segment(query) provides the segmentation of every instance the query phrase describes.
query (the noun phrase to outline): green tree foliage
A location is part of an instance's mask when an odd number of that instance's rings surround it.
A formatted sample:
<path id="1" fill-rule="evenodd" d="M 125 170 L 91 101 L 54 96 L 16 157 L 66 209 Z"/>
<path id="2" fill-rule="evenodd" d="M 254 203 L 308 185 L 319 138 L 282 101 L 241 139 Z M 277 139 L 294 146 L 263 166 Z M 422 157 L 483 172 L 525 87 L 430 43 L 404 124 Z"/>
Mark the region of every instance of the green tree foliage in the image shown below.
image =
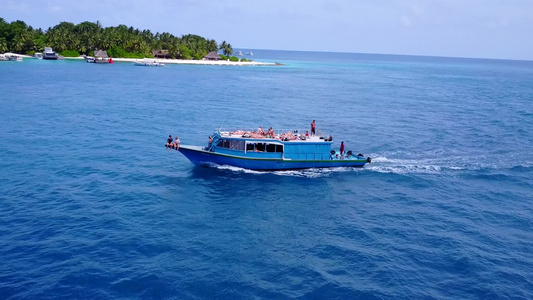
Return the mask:
<path id="1" fill-rule="evenodd" d="M 181 37 L 181 44 L 185 45 L 191 52 L 193 59 L 201 59 L 211 51 L 209 50 L 213 45 L 204 38 L 198 35 L 188 34 L 190 35 L 185 35 Z"/>
<path id="2" fill-rule="evenodd" d="M 232 56 L 220 55 L 221 59 L 224 60 L 228 60 L 234 62 L 239 62 L 239 58 L 235 56 Z M 240 60 L 243 61 L 247 61 L 244 59 Z"/>
<path id="3" fill-rule="evenodd" d="M 224 55 L 228 56 L 233 55 L 233 50 L 231 44 L 230 44 L 225 41 L 223 41 L 219 46 L 219 48 L 218 49 L 223 51 Z"/>
<path id="4" fill-rule="evenodd" d="M 92 50 L 94 51 L 97 43 L 97 41 L 101 39 L 102 32 L 103 30 L 99 22 L 94 23 L 86 21 L 76 25 L 74 29 L 74 33 L 76 34 L 77 40 L 75 43 L 76 49 L 77 50 L 82 53 L 87 54 Z"/>
<path id="5" fill-rule="evenodd" d="M 108 56 L 112 57 L 131 58 L 142 58 L 146 57 L 144 55 L 140 53 L 136 53 L 128 52 L 123 49 L 119 47 L 114 47 L 108 50 L 107 49 Z"/>
<path id="6" fill-rule="evenodd" d="M 66 57 L 79 57 L 80 55 L 81 54 L 77 51 L 73 50 L 65 50 L 61 52 L 60 55 Z"/>
<path id="7" fill-rule="evenodd" d="M 186 45 L 182 44 L 180 44 L 178 48 L 178 52 L 179 58 L 184 59 L 189 59 L 189 60 L 193 58 L 193 53 Z"/>
<path id="8" fill-rule="evenodd" d="M 134 58 L 151 57 L 157 51 L 166 49 L 172 58 L 191 59 L 202 59 L 207 53 L 221 49 L 215 40 L 205 38 L 198 35 L 190 34 L 179 37 L 167 32 L 153 34 L 150 30 L 141 30 L 123 25 L 103 28 L 99 22 L 83 22 L 76 25 L 69 22 L 62 22 L 57 25 L 46 30 L 36 29 L 19 20 L 9 23 L 0 17 L 0 53 L 9 51 L 28 54 L 43 51 L 45 46 L 49 46 L 59 53 L 69 53 L 74 54 L 75 52 L 63 52 L 68 50 L 88 55 L 99 49 L 108 50 L 108 54 L 113 57 L 130 57 Z M 230 44 L 223 42 L 225 48 L 223 49 L 227 55 L 231 55 L 233 51 Z"/>
<path id="9" fill-rule="evenodd" d="M 62 22 L 54 27 L 48 29 L 46 34 L 47 36 L 47 42 L 56 52 L 61 52 L 65 50 L 73 50 L 77 49 L 76 46 L 81 43 L 75 33 L 75 24 L 68 22 Z"/>
<path id="10" fill-rule="evenodd" d="M 8 51 L 7 41 L 5 37 L 0 37 L 0 53 L 3 53 Z"/>

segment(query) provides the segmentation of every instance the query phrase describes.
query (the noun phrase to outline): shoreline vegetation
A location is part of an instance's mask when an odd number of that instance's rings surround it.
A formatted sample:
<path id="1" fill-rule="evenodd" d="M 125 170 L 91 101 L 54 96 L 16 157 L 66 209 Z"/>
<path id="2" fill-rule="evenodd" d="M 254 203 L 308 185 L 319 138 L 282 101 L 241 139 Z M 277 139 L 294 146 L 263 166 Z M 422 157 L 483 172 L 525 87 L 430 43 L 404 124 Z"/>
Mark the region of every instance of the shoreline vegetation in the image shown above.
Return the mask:
<path id="1" fill-rule="evenodd" d="M 43 52 L 45 47 L 51 47 L 60 55 L 67 59 L 82 59 L 86 56 L 93 56 L 96 50 L 106 50 L 108 55 L 116 62 L 133 62 L 138 60 L 147 59 L 165 63 L 184 64 L 233 65 L 274 65 L 278 63 L 263 63 L 233 56 L 233 47 L 225 41 L 219 44 L 213 39 L 207 39 L 198 35 L 191 34 L 176 36 L 167 32 L 153 34 L 150 30 L 141 30 L 121 25 L 114 27 L 102 27 L 99 21 L 95 23 L 87 21 L 78 24 L 63 22 L 46 30 L 36 29 L 19 20 L 9 23 L 0 17 L 0 53 L 30 57 L 36 53 Z M 202 59 L 209 53 L 220 49 L 223 53 L 220 60 L 206 60 Z"/>
<path id="2" fill-rule="evenodd" d="M 177 64 L 200 65 L 215 65 L 238 66 L 279 66 L 284 65 L 280 63 L 260 62 L 249 60 L 245 61 L 213 60 L 197 60 L 175 59 L 166 59 L 148 58 L 144 59 L 128 58 L 112 58 L 114 62 L 136 62 L 145 60 L 153 62 L 153 61 L 165 64 Z M 27 58 L 36 59 L 36 58 L 30 55 L 19 54 L 15 53 L 7 52 L 2 55 L 9 56 L 19 56 L 23 58 Z M 64 57 L 64 60 L 77 60 L 84 61 L 86 57 L 81 56 L 77 57 Z"/>

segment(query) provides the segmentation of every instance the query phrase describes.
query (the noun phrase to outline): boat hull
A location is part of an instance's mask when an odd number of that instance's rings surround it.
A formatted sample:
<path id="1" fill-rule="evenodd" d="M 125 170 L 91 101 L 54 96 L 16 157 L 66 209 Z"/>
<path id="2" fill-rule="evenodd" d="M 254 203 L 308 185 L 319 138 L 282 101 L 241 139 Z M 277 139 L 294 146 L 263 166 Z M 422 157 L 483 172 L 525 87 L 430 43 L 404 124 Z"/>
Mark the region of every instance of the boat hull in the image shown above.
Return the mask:
<path id="1" fill-rule="evenodd" d="M 253 170 L 263 170 L 267 171 L 274 170 L 289 170 L 296 169 L 319 168 L 348 167 L 362 167 L 367 163 L 367 159 L 358 159 L 328 160 L 300 160 L 278 159 L 273 159 L 253 158 L 242 156 L 235 156 L 207 151 L 201 147 L 184 145 L 179 148 L 180 152 L 190 160 L 193 164 L 201 166 L 228 165 Z"/>
<path id="2" fill-rule="evenodd" d="M 139 66 L 156 67 L 164 67 L 165 65 L 161 63 L 151 63 L 137 62 L 133 62 L 134 66 Z"/>

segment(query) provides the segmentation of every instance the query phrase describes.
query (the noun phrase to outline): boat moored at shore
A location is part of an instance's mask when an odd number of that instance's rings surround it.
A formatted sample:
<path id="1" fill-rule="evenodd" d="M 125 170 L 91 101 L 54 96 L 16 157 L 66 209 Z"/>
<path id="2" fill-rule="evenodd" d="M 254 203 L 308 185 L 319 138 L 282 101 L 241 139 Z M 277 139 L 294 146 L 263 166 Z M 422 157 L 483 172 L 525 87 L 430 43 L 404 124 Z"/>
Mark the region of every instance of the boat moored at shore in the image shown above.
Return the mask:
<path id="1" fill-rule="evenodd" d="M 316 136 L 310 136 L 303 134 L 299 131 L 289 131 L 279 134 L 265 134 L 261 128 L 257 131 L 246 131 L 242 130 L 224 131 L 217 130 L 210 139 L 210 143 L 205 147 L 200 146 L 180 145 L 178 150 L 194 164 L 200 166 L 227 165 L 254 170 L 282 170 L 316 168 L 347 167 L 362 167 L 367 163 L 371 163 L 371 158 L 360 154 L 354 155 L 351 150 L 344 153 L 338 153 L 332 149 L 333 142 L 332 137 Z"/>
<path id="2" fill-rule="evenodd" d="M 133 64 L 135 66 L 142 66 L 159 67 L 163 67 L 166 65 L 163 63 L 161 63 L 155 60 L 149 60 L 146 59 L 142 60 L 134 61 Z"/>
<path id="3" fill-rule="evenodd" d="M 53 51 L 51 47 L 45 47 L 44 50 L 42 59 L 49 60 L 57 60 L 59 57 L 57 53 Z"/>

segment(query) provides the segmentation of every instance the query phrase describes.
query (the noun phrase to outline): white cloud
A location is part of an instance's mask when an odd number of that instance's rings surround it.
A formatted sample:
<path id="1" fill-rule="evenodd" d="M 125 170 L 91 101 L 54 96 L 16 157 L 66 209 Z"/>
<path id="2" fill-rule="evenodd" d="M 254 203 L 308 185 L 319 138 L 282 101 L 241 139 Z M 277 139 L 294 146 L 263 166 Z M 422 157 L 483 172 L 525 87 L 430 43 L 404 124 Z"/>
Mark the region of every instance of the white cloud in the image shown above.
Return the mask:
<path id="1" fill-rule="evenodd" d="M 409 17 L 405 16 L 403 16 L 402 15 L 401 20 L 404 26 L 409 27 L 413 24 L 412 23 Z"/>
<path id="2" fill-rule="evenodd" d="M 47 9 L 51 12 L 56 12 L 61 11 L 62 8 L 59 6 L 52 6 Z"/>
<path id="3" fill-rule="evenodd" d="M 421 7 L 417 5 L 413 5 L 411 8 L 412 13 L 416 16 L 422 16 L 424 12 L 422 8 Z"/>
<path id="4" fill-rule="evenodd" d="M 25 13 L 29 12 L 29 6 L 25 3 L 17 1 L 11 1 L 11 0 L 4 4 L 2 4 L 2 9 L 9 10 L 17 11 L 18 12 Z"/>
<path id="5" fill-rule="evenodd" d="M 507 25 L 507 18 L 501 18 L 500 21 L 500 26 L 501 26 L 503 27 Z"/>

